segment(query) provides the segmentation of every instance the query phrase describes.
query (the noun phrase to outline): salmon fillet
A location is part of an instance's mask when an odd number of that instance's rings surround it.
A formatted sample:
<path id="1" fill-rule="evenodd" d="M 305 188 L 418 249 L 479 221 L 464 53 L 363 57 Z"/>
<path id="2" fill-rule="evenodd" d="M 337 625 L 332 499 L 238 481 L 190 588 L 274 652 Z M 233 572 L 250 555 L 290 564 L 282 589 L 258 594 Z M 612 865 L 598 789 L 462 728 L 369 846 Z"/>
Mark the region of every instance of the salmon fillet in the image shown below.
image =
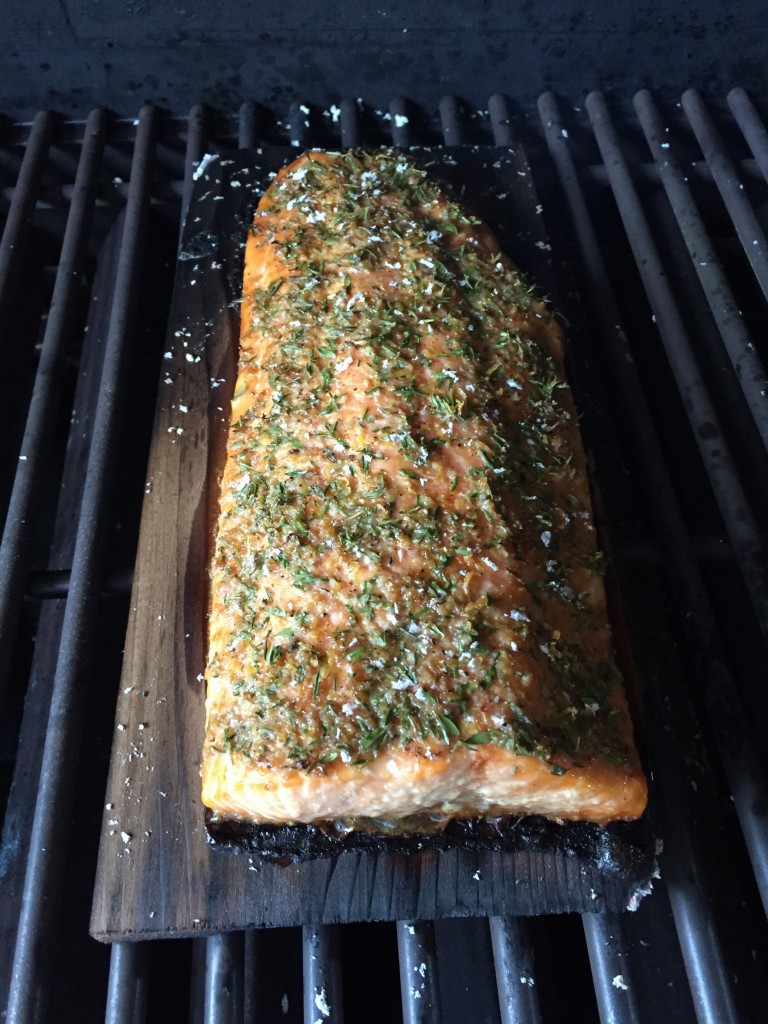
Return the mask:
<path id="1" fill-rule="evenodd" d="M 279 173 L 259 204 L 246 245 L 239 360 L 211 567 L 203 801 L 217 816 L 259 823 L 525 814 L 603 822 L 640 816 L 646 804 L 646 788 L 613 649 L 583 449 L 563 366 L 562 334 L 552 315 L 501 253 L 493 233 L 401 152 L 306 153 Z"/>

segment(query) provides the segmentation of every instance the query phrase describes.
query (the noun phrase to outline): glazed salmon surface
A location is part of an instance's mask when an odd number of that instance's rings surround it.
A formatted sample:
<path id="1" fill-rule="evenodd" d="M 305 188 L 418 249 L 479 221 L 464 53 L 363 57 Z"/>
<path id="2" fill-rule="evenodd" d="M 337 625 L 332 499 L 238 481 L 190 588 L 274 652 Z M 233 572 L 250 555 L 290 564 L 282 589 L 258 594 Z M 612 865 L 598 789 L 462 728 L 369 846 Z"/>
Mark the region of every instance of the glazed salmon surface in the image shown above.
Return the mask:
<path id="1" fill-rule="evenodd" d="M 401 152 L 309 152 L 281 171 L 259 204 L 246 247 L 240 352 L 211 572 L 206 735 L 203 756 L 203 802 L 221 817 L 272 823 L 529 813 L 602 822 L 641 815 L 647 795 L 612 645 L 579 427 L 562 369 L 562 339 L 556 321 L 499 250 L 494 234 Z"/>

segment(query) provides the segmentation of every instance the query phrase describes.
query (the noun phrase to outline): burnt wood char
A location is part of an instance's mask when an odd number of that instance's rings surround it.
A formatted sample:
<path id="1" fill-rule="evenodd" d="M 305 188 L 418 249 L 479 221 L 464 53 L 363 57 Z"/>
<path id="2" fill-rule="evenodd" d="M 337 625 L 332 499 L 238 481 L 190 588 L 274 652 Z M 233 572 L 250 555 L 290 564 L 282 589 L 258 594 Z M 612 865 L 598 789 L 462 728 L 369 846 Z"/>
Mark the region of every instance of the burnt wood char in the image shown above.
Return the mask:
<path id="1" fill-rule="evenodd" d="M 215 821 L 209 811 L 206 816 L 208 839 L 213 846 L 255 855 L 265 860 L 280 863 L 299 863 L 319 857 L 330 857 L 352 851 L 415 854 L 423 850 L 461 850 L 505 853 L 546 852 L 590 863 L 606 874 L 631 882 L 647 878 L 654 865 L 646 823 L 618 822 L 605 827 L 587 822 L 558 823 L 540 816 L 461 819 L 450 820 L 440 832 L 388 831 L 384 823 L 372 822 L 369 829 L 351 829 L 331 823 L 319 825 L 257 825 L 225 820 Z"/>

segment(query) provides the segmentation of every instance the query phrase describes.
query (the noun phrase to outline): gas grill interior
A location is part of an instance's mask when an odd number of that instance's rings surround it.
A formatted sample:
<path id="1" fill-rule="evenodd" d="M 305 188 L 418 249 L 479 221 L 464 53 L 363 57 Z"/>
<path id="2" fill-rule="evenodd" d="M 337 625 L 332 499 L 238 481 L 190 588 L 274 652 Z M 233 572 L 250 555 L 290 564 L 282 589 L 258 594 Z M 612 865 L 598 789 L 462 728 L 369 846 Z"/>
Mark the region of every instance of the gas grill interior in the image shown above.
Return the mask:
<path id="1" fill-rule="evenodd" d="M 381 110 L 355 98 L 325 110 L 298 103 L 284 111 L 251 104 L 230 112 L 195 107 L 183 118 L 147 106 L 125 121 L 97 109 L 84 121 L 66 121 L 46 113 L 0 126 L 0 514 L 4 528 L 0 558 L 0 1005 L 8 1022 L 446 1022 L 553 1024 L 560 1021 L 760 1023 L 768 1011 L 768 818 L 764 749 L 768 726 L 768 537 L 768 331 L 768 134 L 759 104 L 739 88 L 714 101 L 689 90 L 675 102 L 646 93 L 609 99 L 593 92 L 579 108 L 542 94 L 535 115 L 520 118 L 500 95 L 477 111 L 448 96 L 434 112 L 397 99 Z M 610 553 L 636 669 L 641 741 L 651 783 L 650 816 L 658 841 L 658 873 L 650 892 L 624 913 L 331 925 L 104 945 L 89 937 L 88 929 L 147 458 L 167 328 L 180 226 L 202 156 L 264 144 L 329 147 L 406 145 L 524 147 L 549 241 L 537 255 L 547 262 L 569 338 L 569 370 L 600 489 Z"/>

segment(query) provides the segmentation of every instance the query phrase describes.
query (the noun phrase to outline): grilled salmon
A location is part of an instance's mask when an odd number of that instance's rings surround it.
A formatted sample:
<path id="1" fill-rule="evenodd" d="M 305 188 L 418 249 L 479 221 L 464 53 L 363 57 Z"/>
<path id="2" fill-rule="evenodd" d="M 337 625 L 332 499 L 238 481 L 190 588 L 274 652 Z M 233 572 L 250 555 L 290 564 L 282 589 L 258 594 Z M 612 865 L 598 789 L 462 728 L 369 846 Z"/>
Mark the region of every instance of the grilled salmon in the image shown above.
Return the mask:
<path id="1" fill-rule="evenodd" d="M 240 348 L 211 567 L 203 801 L 218 816 L 260 823 L 523 814 L 603 822 L 640 816 L 647 794 L 613 648 L 583 448 L 563 365 L 563 339 L 555 318 L 502 253 L 490 229 L 401 152 L 385 151 L 307 152 L 281 171 L 261 199 L 246 243 Z"/>

